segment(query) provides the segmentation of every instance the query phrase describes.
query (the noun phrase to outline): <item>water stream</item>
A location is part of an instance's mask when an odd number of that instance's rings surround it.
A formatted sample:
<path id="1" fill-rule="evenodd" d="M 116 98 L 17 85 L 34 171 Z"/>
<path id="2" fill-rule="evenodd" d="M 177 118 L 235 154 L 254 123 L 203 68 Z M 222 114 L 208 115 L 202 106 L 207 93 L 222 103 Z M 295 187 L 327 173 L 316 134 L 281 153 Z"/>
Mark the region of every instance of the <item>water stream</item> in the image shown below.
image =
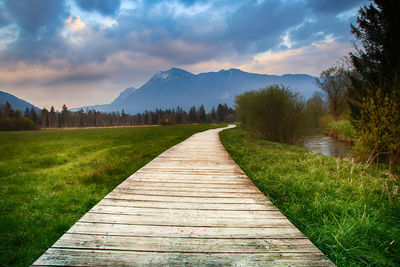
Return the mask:
<path id="1" fill-rule="evenodd" d="M 351 145 L 346 144 L 338 141 L 335 138 L 324 135 L 319 132 L 303 137 L 302 142 L 302 146 L 314 152 L 319 152 L 327 156 L 340 157 L 344 157 L 349 153 L 351 149 Z"/>

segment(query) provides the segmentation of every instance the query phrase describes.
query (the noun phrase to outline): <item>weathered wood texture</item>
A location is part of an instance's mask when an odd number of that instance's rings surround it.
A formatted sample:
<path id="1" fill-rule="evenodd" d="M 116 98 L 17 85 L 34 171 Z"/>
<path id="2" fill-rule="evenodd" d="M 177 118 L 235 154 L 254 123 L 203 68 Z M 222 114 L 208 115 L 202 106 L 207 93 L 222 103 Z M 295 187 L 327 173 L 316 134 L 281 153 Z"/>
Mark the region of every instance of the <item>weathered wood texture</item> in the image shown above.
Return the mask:
<path id="1" fill-rule="evenodd" d="M 196 266 L 202 265 L 211 266 L 334 266 L 256 187 L 228 155 L 220 141 L 218 134 L 222 129 L 216 129 L 196 134 L 185 141 L 169 149 L 132 175 L 111 192 L 85 215 L 32 265 L 37 266 L 105 266 L 181 265 Z"/>

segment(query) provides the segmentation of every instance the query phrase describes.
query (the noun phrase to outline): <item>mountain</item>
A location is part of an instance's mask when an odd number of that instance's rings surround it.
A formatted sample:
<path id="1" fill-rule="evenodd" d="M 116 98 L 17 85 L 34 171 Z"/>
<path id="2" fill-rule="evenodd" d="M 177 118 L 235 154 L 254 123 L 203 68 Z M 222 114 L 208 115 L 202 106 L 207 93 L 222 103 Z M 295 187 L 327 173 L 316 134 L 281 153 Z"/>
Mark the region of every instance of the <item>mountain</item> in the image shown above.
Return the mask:
<path id="1" fill-rule="evenodd" d="M 117 105 L 123 102 L 136 90 L 134 87 L 131 87 L 127 88 L 120 93 L 120 95 L 110 104 Z"/>
<path id="2" fill-rule="evenodd" d="M 1 91 L 0 92 L 0 105 L 5 105 L 7 101 L 10 103 L 13 110 L 21 110 L 23 113 L 27 107 L 29 110 L 33 107 L 36 112 L 40 112 L 42 110 L 37 107 L 11 94 Z"/>
<path id="3" fill-rule="evenodd" d="M 268 85 L 277 84 L 287 86 L 306 98 L 311 97 L 314 92 L 318 90 L 314 83 L 315 77 L 303 74 L 287 74 L 280 76 L 274 75 L 258 74 L 245 72 L 238 69 L 223 70 L 216 72 L 201 73 L 196 75 L 187 71 L 172 67 L 169 71 L 158 71 L 154 76 L 141 87 L 136 89 L 132 87 L 125 89 L 111 104 L 85 107 L 89 109 L 93 108 L 97 110 L 106 112 L 123 110 L 127 113 L 135 113 L 142 112 L 146 110 L 165 109 L 174 108 L 179 106 L 186 110 L 193 106 L 199 106 L 203 103 L 207 111 L 221 103 L 226 103 L 230 106 L 234 105 L 235 95 L 254 89 L 264 88 Z"/>

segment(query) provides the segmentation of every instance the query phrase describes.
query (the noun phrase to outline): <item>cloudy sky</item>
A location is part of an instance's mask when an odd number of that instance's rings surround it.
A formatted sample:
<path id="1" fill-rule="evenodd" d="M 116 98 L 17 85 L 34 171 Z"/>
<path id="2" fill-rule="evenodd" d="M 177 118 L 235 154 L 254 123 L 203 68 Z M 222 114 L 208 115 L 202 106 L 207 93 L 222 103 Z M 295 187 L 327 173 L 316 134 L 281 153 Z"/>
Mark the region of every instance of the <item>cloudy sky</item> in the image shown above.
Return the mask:
<path id="1" fill-rule="evenodd" d="M 352 50 L 354 38 L 350 35 L 350 23 L 355 23 L 358 10 L 367 0 L 175 0 L 0 0 L 0 90 L 8 92 L 26 100 L 39 107 L 55 105 L 58 110 L 64 102 L 69 107 L 77 107 L 85 105 L 109 103 L 126 87 L 139 87 L 157 71 L 177 67 L 196 73 L 235 68 L 250 72 L 271 74 L 302 73 L 317 75 Z"/>

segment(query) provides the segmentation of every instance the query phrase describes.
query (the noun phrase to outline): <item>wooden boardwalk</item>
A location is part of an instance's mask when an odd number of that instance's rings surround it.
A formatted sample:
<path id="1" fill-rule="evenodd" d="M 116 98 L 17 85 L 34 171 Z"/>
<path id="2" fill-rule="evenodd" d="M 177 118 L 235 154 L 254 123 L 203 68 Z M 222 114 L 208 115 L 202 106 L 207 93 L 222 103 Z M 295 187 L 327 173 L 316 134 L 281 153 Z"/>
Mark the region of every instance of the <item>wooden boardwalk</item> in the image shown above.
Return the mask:
<path id="1" fill-rule="evenodd" d="M 223 129 L 217 129 L 195 134 L 185 141 L 169 149 L 132 175 L 117 187 L 87 213 L 32 265 L 37 266 L 157 266 L 161 265 L 216 266 L 335 266 L 259 191 L 245 174 L 230 157 L 219 140 L 218 132 Z"/>

